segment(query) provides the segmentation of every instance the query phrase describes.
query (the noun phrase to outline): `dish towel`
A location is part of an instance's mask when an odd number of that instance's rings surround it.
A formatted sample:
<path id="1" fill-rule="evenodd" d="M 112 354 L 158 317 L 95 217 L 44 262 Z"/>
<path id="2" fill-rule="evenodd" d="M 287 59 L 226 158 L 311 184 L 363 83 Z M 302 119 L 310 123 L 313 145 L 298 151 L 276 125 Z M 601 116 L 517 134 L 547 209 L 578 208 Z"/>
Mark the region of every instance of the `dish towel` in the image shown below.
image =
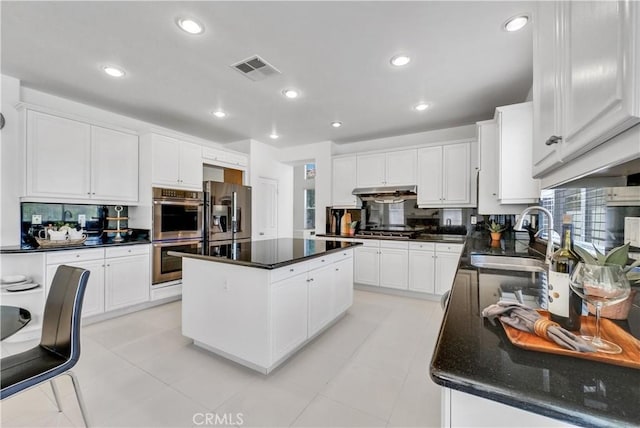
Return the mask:
<path id="1" fill-rule="evenodd" d="M 489 306 L 482 311 L 482 316 L 488 318 L 492 321 L 497 317 L 504 323 L 519 330 L 535 334 L 543 338 L 550 340 L 567 349 L 579 352 L 595 352 L 597 349 L 580 337 L 559 326 L 558 324 L 543 317 L 536 311 L 524 305 L 514 302 L 500 301 L 497 303 Z"/>

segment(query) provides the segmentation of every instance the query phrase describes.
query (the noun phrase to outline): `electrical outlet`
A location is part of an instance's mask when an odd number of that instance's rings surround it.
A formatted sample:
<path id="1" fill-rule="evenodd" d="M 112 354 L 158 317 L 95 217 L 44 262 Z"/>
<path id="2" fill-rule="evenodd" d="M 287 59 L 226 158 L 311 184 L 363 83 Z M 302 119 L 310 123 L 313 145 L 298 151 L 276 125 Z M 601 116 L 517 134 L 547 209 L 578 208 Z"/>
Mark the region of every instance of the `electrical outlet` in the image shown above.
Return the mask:
<path id="1" fill-rule="evenodd" d="M 81 228 L 85 227 L 86 225 L 86 215 L 84 214 L 78 214 L 78 222 Z"/>
<path id="2" fill-rule="evenodd" d="M 42 215 L 32 215 L 32 222 L 30 222 L 34 225 L 41 225 L 42 223 Z"/>
<path id="3" fill-rule="evenodd" d="M 473 225 L 477 224 L 477 217 L 474 215 L 472 215 L 471 218 L 471 224 Z"/>

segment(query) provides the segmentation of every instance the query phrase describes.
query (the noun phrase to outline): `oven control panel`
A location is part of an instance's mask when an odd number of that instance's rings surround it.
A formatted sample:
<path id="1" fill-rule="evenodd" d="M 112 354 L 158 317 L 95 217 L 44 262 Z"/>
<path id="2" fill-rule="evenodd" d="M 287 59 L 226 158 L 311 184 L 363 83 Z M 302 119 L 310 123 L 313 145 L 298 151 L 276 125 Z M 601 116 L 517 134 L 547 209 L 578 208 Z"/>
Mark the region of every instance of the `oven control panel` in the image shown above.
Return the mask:
<path id="1" fill-rule="evenodd" d="M 179 189 L 159 188 L 153 188 L 153 198 L 156 199 L 166 198 L 188 200 L 199 200 L 203 199 L 203 194 L 202 192 L 183 190 Z"/>

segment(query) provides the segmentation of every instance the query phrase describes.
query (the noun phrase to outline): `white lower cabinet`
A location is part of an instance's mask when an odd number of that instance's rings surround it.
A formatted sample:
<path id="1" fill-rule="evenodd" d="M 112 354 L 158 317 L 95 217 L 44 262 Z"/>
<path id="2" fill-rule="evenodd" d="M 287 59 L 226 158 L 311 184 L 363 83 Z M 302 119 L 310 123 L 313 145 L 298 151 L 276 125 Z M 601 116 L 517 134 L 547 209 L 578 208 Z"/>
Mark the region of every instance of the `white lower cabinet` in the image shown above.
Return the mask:
<path id="1" fill-rule="evenodd" d="M 271 291 L 271 319 L 273 331 L 272 352 L 276 361 L 290 352 L 307 339 L 308 329 L 307 323 L 308 319 L 308 312 L 307 307 L 308 297 L 307 274 L 304 273 L 273 283 Z"/>
<path id="2" fill-rule="evenodd" d="M 90 271 L 89 278 L 83 302 L 82 316 L 86 317 L 145 302 L 149 300 L 149 247 L 145 245 L 134 245 L 102 249 L 65 250 L 48 252 L 46 258 L 46 290 L 48 295 L 57 267 L 63 264 L 82 268 Z"/>
<path id="3" fill-rule="evenodd" d="M 424 243 L 410 242 L 408 270 L 409 274 L 409 290 L 441 295 L 450 289 L 454 280 L 463 246 L 462 244 Z"/>
<path id="4" fill-rule="evenodd" d="M 308 307 L 309 311 L 308 318 L 308 334 L 310 338 L 333 319 L 335 315 L 335 306 L 334 267 L 330 265 L 309 271 L 308 276 Z"/>
<path id="5" fill-rule="evenodd" d="M 408 286 L 408 249 L 387 248 L 381 244 L 380 253 L 380 286 L 384 287 L 407 290 Z"/>
<path id="6" fill-rule="evenodd" d="M 516 426 L 539 427 L 574 427 L 574 425 L 504 404 L 478 396 L 442 387 L 442 426 L 452 427 L 511 427 Z"/>
<path id="7" fill-rule="evenodd" d="M 149 300 L 149 256 L 147 247 L 147 254 L 128 256 L 109 257 L 109 250 L 108 248 L 106 254 L 105 281 L 105 310 L 108 311 L 122 308 L 136 304 L 145 302 Z"/>
<path id="8" fill-rule="evenodd" d="M 335 273 L 333 285 L 335 290 L 334 295 L 335 299 L 334 310 L 334 316 L 336 316 L 343 312 L 351 306 L 353 302 L 353 270 L 354 266 L 353 257 L 349 257 L 337 262 L 333 265 Z"/>
<path id="9" fill-rule="evenodd" d="M 379 252 L 378 241 L 364 241 L 363 246 L 355 248 L 354 282 L 367 285 L 378 286 L 379 284 Z M 374 244 L 375 242 L 376 246 L 366 246 Z"/>
<path id="10" fill-rule="evenodd" d="M 409 290 L 429 293 L 435 293 L 434 283 L 435 277 L 435 265 L 436 261 L 435 254 L 435 243 L 410 243 L 408 266 L 408 286 Z"/>
<path id="11" fill-rule="evenodd" d="M 376 286 L 406 290 L 408 285 L 408 276 L 407 272 L 408 264 L 408 242 L 404 242 L 377 240 L 364 240 L 363 245 L 355 250 L 355 265 L 354 282 L 367 285 Z"/>
<path id="12" fill-rule="evenodd" d="M 460 257 L 459 253 L 450 253 L 436 252 L 435 274 L 434 287 L 434 293 L 440 295 L 451 289 L 454 280 Z"/>
<path id="13" fill-rule="evenodd" d="M 291 265 L 271 272 L 271 309 L 272 347 L 271 362 L 276 363 L 318 332 L 353 304 L 353 262 L 352 249 L 307 262 Z"/>
<path id="14" fill-rule="evenodd" d="M 82 262 L 73 265 L 90 271 L 87 287 L 86 287 L 82 310 L 82 316 L 86 317 L 102 313 L 105 311 L 105 283 L 104 276 L 105 266 L 103 258 L 98 260 Z M 53 273 L 55 275 L 55 269 Z"/>

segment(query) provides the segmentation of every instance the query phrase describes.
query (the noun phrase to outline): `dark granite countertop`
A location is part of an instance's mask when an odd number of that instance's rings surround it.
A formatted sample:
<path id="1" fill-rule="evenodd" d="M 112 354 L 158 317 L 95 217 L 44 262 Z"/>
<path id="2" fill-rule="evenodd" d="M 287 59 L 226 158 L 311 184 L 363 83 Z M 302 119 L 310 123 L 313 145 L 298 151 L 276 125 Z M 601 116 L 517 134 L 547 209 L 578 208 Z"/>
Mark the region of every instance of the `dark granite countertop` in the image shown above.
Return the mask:
<path id="1" fill-rule="evenodd" d="M 509 342 L 500 324 L 495 325 L 480 316 L 481 310 L 500 299 L 500 290 L 520 288 L 534 302 L 542 294 L 541 274 L 476 268 L 468 264 L 468 256 L 473 253 L 489 253 L 516 256 L 528 256 L 531 252 L 523 247 L 523 243 L 508 237 L 492 248 L 491 241 L 482 234 L 469 236 L 457 275 L 466 277 L 464 281 L 458 281 L 452 290 L 444 316 L 430 368 L 431 377 L 437 384 L 581 426 L 640 426 L 640 370 L 517 348 Z M 640 293 L 628 320 L 616 323 L 640 339 Z"/>
<path id="2" fill-rule="evenodd" d="M 311 240 L 292 238 L 281 238 L 268 240 L 219 243 L 203 248 L 202 254 L 195 254 L 170 251 L 170 255 L 193 258 L 217 262 L 235 264 L 264 269 L 274 269 L 324 255 L 360 245 L 360 243 L 337 241 Z"/>
<path id="3" fill-rule="evenodd" d="M 325 234 L 318 234 L 317 237 L 324 238 L 333 238 L 337 240 L 342 239 L 351 239 L 366 240 L 370 239 L 379 240 L 402 241 L 417 242 L 432 242 L 455 243 L 464 243 L 468 236 L 462 235 L 438 234 L 428 234 L 424 233 L 415 238 L 400 238 L 396 237 L 392 238 L 383 236 L 357 236 L 347 235 Z"/>
<path id="4" fill-rule="evenodd" d="M 26 253 L 24 254 L 32 253 L 54 251 L 76 250 L 83 249 L 120 246 L 133 245 L 142 245 L 152 243 L 147 239 L 139 239 L 120 242 L 115 242 L 111 239 L 94 242 L 89 242 L 87 241 L 81 245 L 53 247 L 34 247 L 26 245 L 4 246 L 0 248 L 0 254 L 15 254 Z"/>

